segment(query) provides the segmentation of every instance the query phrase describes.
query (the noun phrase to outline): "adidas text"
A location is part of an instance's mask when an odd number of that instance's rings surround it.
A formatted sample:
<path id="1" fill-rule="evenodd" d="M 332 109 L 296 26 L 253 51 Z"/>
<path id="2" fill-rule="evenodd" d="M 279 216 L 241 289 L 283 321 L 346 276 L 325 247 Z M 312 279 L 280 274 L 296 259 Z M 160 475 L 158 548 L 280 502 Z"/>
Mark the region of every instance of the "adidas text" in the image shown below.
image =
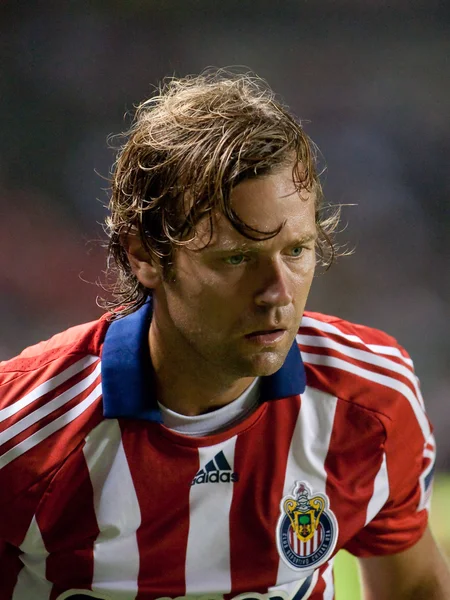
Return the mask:
<path id="1" fill-rule="evenodd" d="M 196 475 L 191 484 L 192 485 L 204 483 L 224 483 L 235 482 L 239 481 L 238 474 L 225 471 L 223 472 L 215 471 L 210 472 L 201 472 Z"/>

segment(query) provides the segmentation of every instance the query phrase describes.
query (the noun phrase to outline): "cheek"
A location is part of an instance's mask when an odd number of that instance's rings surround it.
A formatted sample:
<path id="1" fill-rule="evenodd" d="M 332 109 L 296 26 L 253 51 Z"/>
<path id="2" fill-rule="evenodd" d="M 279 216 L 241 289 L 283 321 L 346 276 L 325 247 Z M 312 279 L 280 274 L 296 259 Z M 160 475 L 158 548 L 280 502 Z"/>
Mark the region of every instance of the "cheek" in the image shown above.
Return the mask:
<path id="1" fill-rule="evenodd" d="M 314 275 L 316 264 L 316 257 L 314 252 L 310 251 L 298 265 L 293 267 L 293 272 L 300 283 L 306 284 L 312 280 Z"/>
<path id="2" fill-rule="evenodd" d="M 312 262 L 312 263 L 307 273 L 306 279 L 308 283 L 309 287 L 310 286 L 313 280 L 315 272 L 316 264 L 316 260 L 315 255 L 312 261 Z"/>
<path id="3" fill-rule="evenodd" d="M 305 286 L 305 295 L 308 295 L 310 289 L 314 278 L 315 270 L 315 263 L 314 266 L 309 270 L 305 279 L 304 288 Z"/>
<path id="4" fill-rule="evenodd" d="M 301 274 L 298 274 L 295 280 L 294 287 L 294 294 L 295 298 L 294 303 L 298 312 L 302 313 L 304 310 L 311 287 L 314 277 L 314 265 L 312 265 L 311 268 L 303 270 Z"/>
<path id="5" fill-rule="evenodd" d="M 175 322 L 182 320 L 188 325 L 201 322 L 205 323 L 220 319 L 225 315 L 225 311 L 230 309 L 233 305 L 229 299 L 225 298 L 225 292 L 226 288 L 222 288 L 218 283 L 207 278 L 200 278 L 192 273 L 190 278 L 184 278 L 175 282 L 171 288 L 167 295 L 168 305 L 172 318 Z"/>
<path id="6" fill-rule="evenodd" d="M 316 264 L 316 257 L 315 253 L 311 253 L 311 255 L 306 262 L 304 266 L 303 276 L 303 280 L 305 285 L 310 286 L 314 276 Z"/>

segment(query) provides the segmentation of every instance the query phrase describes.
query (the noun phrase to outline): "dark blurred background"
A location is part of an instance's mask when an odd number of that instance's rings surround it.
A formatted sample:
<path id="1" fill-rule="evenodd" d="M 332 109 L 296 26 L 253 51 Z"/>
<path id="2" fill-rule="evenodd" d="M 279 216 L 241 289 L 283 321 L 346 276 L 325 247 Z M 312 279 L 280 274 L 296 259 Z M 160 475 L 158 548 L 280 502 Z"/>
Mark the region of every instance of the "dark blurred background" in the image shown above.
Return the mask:
<path id="1" fill-rule="evenodd" d="M 197 73 L 208 66 L 243 65 L 265 78 L 304 123 L 307 131 L 320 147 L 326 161 L 325 192 L 329 203 L 355 204 L 342 211 L 347 226 L 340 239 L 356 249 L 354 255 L 343 259 L 326 274 L 318 275 L 308 307 L 386 330 L 397 338 L 413 356 L 438 440 L 440 468 L 450 470 L 450 275 L 450 213 L 448 199 L 450 191 L 450 4 L 433 0 L 351 0 L 221 1 L 202 0 L 94 1 L 88 2 L 4 2 L 0 9 L 1 70 L 0 79 L 1 150 L 0 155 L 0 231 L 4 248 L 0 255 L 2 328 L 0 360 L 66 327 L 99 316 L 95 298 L 101 291 L 95 284 L 106 263 L 100 243 L 107 199 L 107 177 L 115 153 L 107 145 L 107 136 L 124 130 L 130 123 L 124 116 L 166 75 Z"/>

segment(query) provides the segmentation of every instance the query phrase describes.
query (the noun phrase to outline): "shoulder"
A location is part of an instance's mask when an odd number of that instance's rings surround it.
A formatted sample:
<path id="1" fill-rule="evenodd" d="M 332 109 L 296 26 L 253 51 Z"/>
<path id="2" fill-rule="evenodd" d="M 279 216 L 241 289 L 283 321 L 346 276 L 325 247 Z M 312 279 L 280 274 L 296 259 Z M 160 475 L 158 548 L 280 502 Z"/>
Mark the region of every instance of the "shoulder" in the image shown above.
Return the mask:
<path id="1" fill-rule="evenodd" d="M 344 344 L 350 348 L 361 349 L 366 351 L 373 355 L 387 356 L 396 361 L 412 366 L 412 361 L 407 352 L 397 341 L 394 337 L 378 329 L 359 324 L 353 323 L 338 317 L 309 311 L 305 311 L 299 331 L 299 335 L 319 335 L 323 340 L 325 346 L 331 339 Z"/>
<path id="2" fill-rule="evenodd" d="M 429 433 L 429 426 L 425 413 L 418 380 L 414 372 L 413 363 L 406 350 L 391 336 L 377 329 L 357 324 L 332 316 L 309 312 L 305 312 L 297 338 L 305 366 L 308 384 L 342 400 L 353 403 L 378 415 L 384 421 L 394 421 L 403 415 L 410 414 L 418 421 L 424 434 Z"/>
<path id="3" fill-rule="evenodd" d="M 17 357 L 0 363 L 0 489 L 0 502 L 30 487 L 35 481 L 56 469 L 102 418 L 100 360 L 103 342 L 109 324 L 106 316 L 96 321 L 71 328 L 25 350 Z"/>
<path id="4" fill-rule="evenodd" d="M 428 504 L 433 471 L 434 442 L 411 358 L 395 338 L 381 331 L 331 316 L 307 312 L 299 328 L 297 340 L 305 366 L 307 389 L 312 389 L 308 406 L 315 405 L 309 412 L 317 418 L 309 420 L 315 428 L 324 423 L 329 433 L 327 440 L 325 466 L 327 474 L 327 490 L 334 494 L 334 509 L 344 532 L 351 521 L 355 526 L 344 546 L 351 552 L 360 556 L 400 552 L 420 537 L 426 525 L 426 511 L 421 510 Z M 345 500 L 352 496 L 350 504 Z"/>
<path id="5" fill-rule="evenodd" d="M 105 316 L 96 321 L 76 326 L 55 335 L 49 339 L 24 349 L 18 356 L 8 360 L 0 362 L 0 424 L 2 420 L 1 416 L 11 404 L 24 397 L 34 390 L 47 390 L 70 378 L 90 365 L 99 361 L 104 338 L 109 324 Z"/>
<path id="6" fill-rule="evenodd" d="M 89 355 L 100 356 L 102 345 L 109 323 L 106 314 L 98 320 L 72 327 L 53 336 L 49 339 L 26 348 L 17 356 L 5 361 L 0 361 L 0 374 L 3 375 L 31 371 L 59 359 L 76 355 Z"/>

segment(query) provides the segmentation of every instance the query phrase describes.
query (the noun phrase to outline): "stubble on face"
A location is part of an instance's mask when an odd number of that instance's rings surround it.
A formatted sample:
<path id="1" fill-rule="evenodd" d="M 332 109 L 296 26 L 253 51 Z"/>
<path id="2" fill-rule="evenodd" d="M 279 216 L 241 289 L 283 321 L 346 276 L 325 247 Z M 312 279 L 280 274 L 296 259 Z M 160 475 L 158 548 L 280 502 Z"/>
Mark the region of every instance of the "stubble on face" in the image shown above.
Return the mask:
<path id="1" fill-rule="evenodd" d="M 232 193 L 233 204 L 239 215 L 247 224 L 261 231 L 272 231 L 284 223 L 282 230 L 272 239 L 255 242 L 240 235 L 223 215 L 214 215 L 212 238 L 208 221 L 200 225 L 196 238 L 187 246 L 177 250 L 174 259 L 175 277 L 165 281 L 162 290 L 155 291 L 156 303 L 162 302 L 166 329 L 172 328 L 181 337 L 180 341 L 188 353 L 223 369 L 244 370 L 253 363 L 274 362 L 274 368 L 283 360 L 293 340 L 301 318 L 312 278 L 315 260 L 313 244 L 302 250 L 306 255 L 299 260 L 288 254 L 296 252 L 295 244 L 315 234 L 314 198 L 306 195 L 301 199 L 294 188 L 290 167 L 278 173 L 239 184 Z M 248 344 L 245 335 L 253 331 L 273 328 L 277 323 L 289 330 L 285 341 L 279 345 L 280 350 Z M 226 264 L 242 251 L 247 253 L 243 265 Z"/>
<path id="2" fill-rule="evenodd" d="M 313 195 L 304 192 L 300 198 L 292 180 L 292 167 L 287 167 L 271 175 L 242 182 L 232 192 L 233 207 L 247 224 L 261 231 L 273 231 L 283 224 L 280 234 L 271 239 L 254 243 L 237 232 L 223 215 L 214 214 L 212 239 L 207 221 L 198 228 L 196 239 L 189 245 L 176 251 L 174 261 L 175 278 L 164 282 L 161 289 L 155 291 L 155 321 L 162 342 L 170 347 L 170 353 L 185 370 L 198 372 L 200 378 L 233 379 L 271 374 L 280 368 L 295 337 L 301 318 L 314 271 L 314 243 L 304 243 L 302 259 L 295 259 L 296 245 L 315 236 L 315 215 Z M 250 333 L 270 329 L 277 326 L 287 329 L 282 341 L 272 344 L 261 344 L 245 337 Z M 228 264 L 239 252 L 247 252 L 243 265 Z"/>

